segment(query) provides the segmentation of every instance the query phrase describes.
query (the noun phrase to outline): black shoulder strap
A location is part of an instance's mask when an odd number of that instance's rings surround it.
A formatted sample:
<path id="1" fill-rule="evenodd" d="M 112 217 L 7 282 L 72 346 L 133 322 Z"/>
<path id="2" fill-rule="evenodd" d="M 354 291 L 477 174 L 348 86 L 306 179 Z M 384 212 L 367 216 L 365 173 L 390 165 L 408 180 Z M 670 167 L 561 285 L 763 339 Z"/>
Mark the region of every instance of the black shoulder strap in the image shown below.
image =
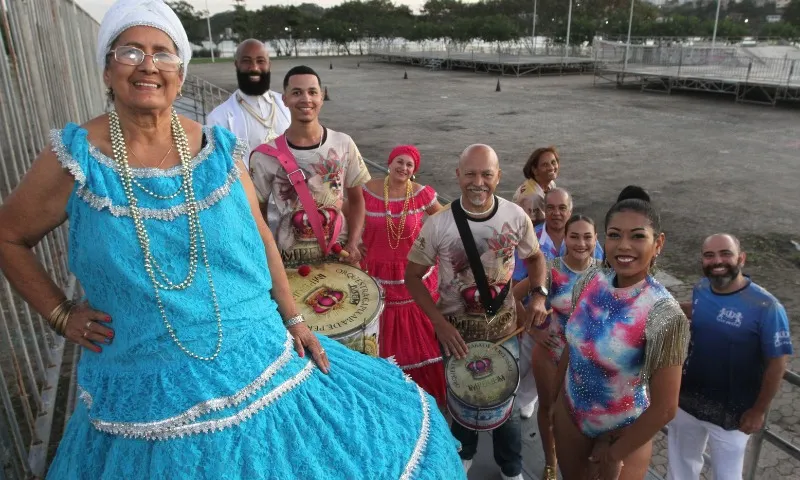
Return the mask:
<path id="1" fill-rule="evenodd" d="M 451 201 L 451 210 L 463 244 L 480 296 L 481 302 L 488 315 L 495 315 L 502 305 L 508 293 L 511 282 L 507 282 L 496 298 L 492 299 L 484 268 L 480 260 L 480 256 L 471 231 L 468 224 L 468 221 L 459 200 Z"/>

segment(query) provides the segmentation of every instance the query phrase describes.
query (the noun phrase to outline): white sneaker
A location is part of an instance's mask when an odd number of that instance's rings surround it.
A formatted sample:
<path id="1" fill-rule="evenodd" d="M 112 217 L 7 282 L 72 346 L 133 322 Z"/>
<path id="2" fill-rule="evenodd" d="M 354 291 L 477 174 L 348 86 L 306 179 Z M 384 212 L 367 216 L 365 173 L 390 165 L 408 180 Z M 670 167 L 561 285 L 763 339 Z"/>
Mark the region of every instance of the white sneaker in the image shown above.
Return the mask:
<path id="1" fill-rule="evenodd" d="M 473 460 L 472 459 L 466 460 L 467 459 L 462 459 L 462 465 L 464 469 L 465 474 L 468 473 L 469 469 L 470 469 L 473 462 Z"/>
<path id="2" fill-rule="evenodd" d="M 528 419 L 532 417 L 536 409 L 538 403 L 538 399 L 535 400 L 526 405 L 521 408 L 520 415 L 522 419 Z"/>
<path id="3" fill-rule="evenodd" d="M 504 480 L 523 480 L 523 477 L 521 473 L 515 476 L 511 477 L 505 475 L 501 473 L 501 478 Z"/>

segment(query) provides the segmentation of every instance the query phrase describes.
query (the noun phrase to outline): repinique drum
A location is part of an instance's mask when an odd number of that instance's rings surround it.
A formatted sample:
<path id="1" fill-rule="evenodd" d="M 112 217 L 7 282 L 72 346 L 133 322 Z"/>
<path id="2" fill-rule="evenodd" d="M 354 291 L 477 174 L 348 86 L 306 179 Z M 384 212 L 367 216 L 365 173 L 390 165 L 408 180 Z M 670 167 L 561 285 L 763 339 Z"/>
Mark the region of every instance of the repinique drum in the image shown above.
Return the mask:
<path id="1" fill-rule="evenodd" d="M 515 396 L 520 380 L 520 375 L 517 361 L 510 351 L 504 347 L 485 341 L 467 343 L 469 352 L 466 358 L 459 360 L 451 355 L 444 366 L 447 386 L 447 406 L 454 420 L 466 428 L 478 431 L 492 430 L 503 424 L 511 415 Z"/>
<path id="2" fill-rule="evenodd" d="M 299 273 L 298 269 L 286 269 L 287 275 L 294 299 L 307 324 L 311 330 L 338 341 L 347 347 L 374 357 L 379 357 L 379 319 L 384 307 L 383 291 L 378 282 L 364 272 L 352 266 L 341 263 L 321 263 L 309 265 L 310 271 L 304 276 Z"/>

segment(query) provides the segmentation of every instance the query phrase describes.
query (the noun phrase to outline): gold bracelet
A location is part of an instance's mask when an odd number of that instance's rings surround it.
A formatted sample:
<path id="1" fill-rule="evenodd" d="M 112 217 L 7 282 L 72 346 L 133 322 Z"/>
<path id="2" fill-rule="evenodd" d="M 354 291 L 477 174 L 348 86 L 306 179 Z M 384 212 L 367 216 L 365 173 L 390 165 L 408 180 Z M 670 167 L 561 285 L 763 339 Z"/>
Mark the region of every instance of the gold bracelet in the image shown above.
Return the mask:
<path id="1" fill-rule="evenodd" d="M 63 336 L 66 326 L 67 321 L 75 304 L 75 303 L 68 299 L 66 299 L 54 309 L 48 317 L 47 321 L 57 334 Z"/>

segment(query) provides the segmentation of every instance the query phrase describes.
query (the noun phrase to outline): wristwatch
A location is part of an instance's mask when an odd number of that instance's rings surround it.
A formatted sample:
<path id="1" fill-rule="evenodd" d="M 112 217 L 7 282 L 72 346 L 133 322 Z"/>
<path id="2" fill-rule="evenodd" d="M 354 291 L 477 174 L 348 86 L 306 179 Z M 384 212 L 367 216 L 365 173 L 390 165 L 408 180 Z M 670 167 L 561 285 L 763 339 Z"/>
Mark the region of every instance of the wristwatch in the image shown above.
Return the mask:
<path id="1" fill-rule="evenodd" d="M 531 295 L 536 294 L 543 295 L 541 296 L 547 297 L 549 293 L 548 289 L 546 287 L 542 286 L 535 286 L 537 287 L 533 287 L 528 291 Z"/>

